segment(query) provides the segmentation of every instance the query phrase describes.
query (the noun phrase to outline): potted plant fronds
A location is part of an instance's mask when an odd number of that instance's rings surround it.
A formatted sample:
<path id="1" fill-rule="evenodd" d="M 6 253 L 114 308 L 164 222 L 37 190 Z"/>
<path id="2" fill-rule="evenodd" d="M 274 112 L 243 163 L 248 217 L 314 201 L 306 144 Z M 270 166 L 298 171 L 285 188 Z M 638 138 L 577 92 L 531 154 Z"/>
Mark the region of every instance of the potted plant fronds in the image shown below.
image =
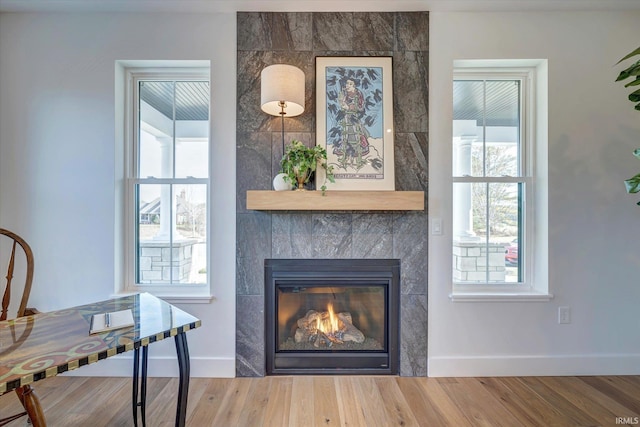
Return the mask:
<path id="1" fill-rule="evenodd" d="M 295 186 L 297 186 L 297 190 L 304 190 L 304 186 L 310 179 L 312 175 L 316 170 L 318 164 L 326 170 L 326 177 L 330 182 L 334 182 L 333 167 L 327 167 L 327 150 L 317 144 L 313 147 L 308 147 L 299 141 L 294 140 L 286 147 L 284 155 L 281 161 L 281 173 L 285 174 L 284 179 Z M 323 194 L 326 189 L 326 183 L 323 183 L 321 187 Z"/>
<path id="2" fill-rule="evenodd" d="M 625 87 L 639 87 L 636 90 L 629 94 L 628 99 L 635 104 L 634 109 L 640 111 L 640 60 L 638 60 L 620 73 L 616 80 L 616 81 L 623 81 L 629 79 L 630 77 L 634 79 L 625 84 Z M 636 193 L 640 192 L 640 172 L 633 177 L 624 181 L 627 193 Z M 639 47 L 621 59 L 617 64 L 635 56 L 640 55 L 640 47 Z M 633 153 L 636 158 L 640 159 L 640 148 L 633 151 Z M 640 201 L 636 204 L 640 205 Z"/>
<path id="3" fill-rule="evenodd" d="M 636 193 L 640 192 L 640 172 L 631 178 L 624 181 L 627 193 Z M 634 150 L 633 153 L 636 158 L 640 159 L 640 148 Z M 640 206 L 640 201 L 636 204 Z"/>

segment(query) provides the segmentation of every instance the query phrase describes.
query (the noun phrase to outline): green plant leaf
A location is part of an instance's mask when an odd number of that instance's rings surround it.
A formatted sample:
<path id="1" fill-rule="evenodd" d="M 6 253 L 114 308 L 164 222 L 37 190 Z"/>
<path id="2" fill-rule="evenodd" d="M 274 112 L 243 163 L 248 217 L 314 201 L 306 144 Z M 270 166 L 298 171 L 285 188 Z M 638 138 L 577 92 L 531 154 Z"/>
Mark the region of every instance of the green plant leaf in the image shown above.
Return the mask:
<path id="1" fill-rule="evenodd" d="M 633 102 L 639 102 L 640 100 L 640 89 L 637 90 L 629 94 L 628 99 Z"/>
<path id="2" fill-rule="evenodd" d="M 285 153 L 281 161 L 281 172 L 286 174 L 285 180 L 294 184 L 298 182 L 298 178 L 303 179 L 305 184 L 309 181 L 312 175 L 316 170 L 319 162 L 324 169 L 327 169 L 326 160 L 327 156 L 326 149 L 320 146 L 316 145 L 312 147 L 308 147 L 299 141 L 294 140 L 285 148 Z M 328 180 L 333 180 L 333 169 L 329 168 L 326 174 Z"/>
<path id="3" fill-rule="evenodd" d="M 617 62 L 616 65 L 623 61 L 636 55 L 640 55 L 640 47 L 639 47 L 632 52 L 628 54 Z"/>
<path id="4" fill-rule="evenodd" d="M 625 87 L 638 86 L 640 85 L 640 61 L 636 61 L 635 63 L 626 69 L 620 72 L 615 82 L 624 80 L 632 76 L 636 78 L 625 84 Z M 640 192 L 640 172 L 633 177 L 624 181 L 625 186 L 627 193 L 636 193 Z M 633 106 L 635 110 L 640 111 L 640 89 L 637 89 L 628 95 L 628 99 L 632 102 L 637 103 Z M 621 59 L 617 64 L 627 59 L 640 54 L 640 47 L 639 47 Z M 640 159 L 640 147 L 634 151 L 633 154 L 636 158 Z M 636 203 L 640 207 L 640 201 Z"/>
<path id="5" fill-rule="evenodd" d="M 620 72 L 618 76 L 615 81 L 619 81 L 624 80 L 631 76 L 636 76 L 640 75 L 640 60 L 635 63 L 626 69 Z"/>
<path id="6" fill-rule="evenodd" d="M 636 193 L 640 191 L 640 173 L 629 179 L 624 181 L 627 193 Z"/>
<path id="7" fill-rule="evenodd" d="M 636 79 L 629 82 L 624 86 L 625 88 L 627 87 L 640 85 L 640 76 L 637 76 Z"/>

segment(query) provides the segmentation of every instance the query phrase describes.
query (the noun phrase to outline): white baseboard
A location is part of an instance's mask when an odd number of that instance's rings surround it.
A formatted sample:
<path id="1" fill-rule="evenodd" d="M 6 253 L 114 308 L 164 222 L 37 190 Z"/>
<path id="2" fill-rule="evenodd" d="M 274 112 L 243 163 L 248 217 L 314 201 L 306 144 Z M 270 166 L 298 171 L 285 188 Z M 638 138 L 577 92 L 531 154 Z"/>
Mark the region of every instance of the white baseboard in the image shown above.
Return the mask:
<path id="1" fill-rule="evenodd" d="M 640 375 L 640 354 L 601 354 L 599 355 L 535 356 L 475 357 L 432 357 L 428 359 L 428 377 L 473 377 L 496 376 L 551 376 L 602 375 Z"/>
<path id="2" fill-rule="evenodd" d="M 130 377 L 133 369 L 132 354 L 115 356 L 68 372 L 62 375 L 75 376 L 97 376 Z M 204 358 L 190 357 L 190 378 L 200 377 L 207 378 L 231 378 L 235 377 L 235 359 L 231 358 Z M 148 362 L 148 377 L 179 377 L 179 372 L 176 357 L 149 357 Z"/>
<path id="3" fill-rule="evenodd" d="M 582 356 L 578 355 L 560 356 L 516 356 L 494 357 L 431 357 L 428 361 L 428 377 L 469 377 L 502 376 L 564 376 L 587 375 L 640 375 L 640 354 L 629 354 L 627 355 L 596 355 Z M 128 377 L 132 375 L 132 357 L 128 355 L 120 355 L 62 374 L 72 376 L 101 376 Z M 235 358 L 204 358 L 190 357 L 190 374 L 191 378 L 235 378 Z M 148 370 L 149 377 L 178 377 L 177 359 L 169 357 L 149 357 Z"/>

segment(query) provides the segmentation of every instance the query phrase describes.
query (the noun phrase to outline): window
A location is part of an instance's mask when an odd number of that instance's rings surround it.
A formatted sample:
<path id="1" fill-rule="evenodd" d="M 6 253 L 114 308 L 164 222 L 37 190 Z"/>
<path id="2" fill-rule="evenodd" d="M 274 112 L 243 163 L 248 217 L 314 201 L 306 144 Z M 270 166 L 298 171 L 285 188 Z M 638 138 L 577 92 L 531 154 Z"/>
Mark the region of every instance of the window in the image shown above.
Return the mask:
<path id="1" fill-rule="evenodd" d="M 452 263 L 453 293 L 537 293 L 541 291 L 534 282 L 534 254 L 539 243 L 535 234 L 535 201 L 537 197 L 535 185 L 536 133 L 535 113 L 536 67 L 475 67 L 472 61 L 464 61 L 466 66 L 455 67 L 453 86 L 452 162 Z"/>
<path id="2" fill-rule="evenodd" d="M 191 295 L 206 294 L 209 290 L 208 260 L 209 256 L 208 221 L 210 187 L 209 178 L 209 116 L 210 94 L 208 69 L 196 68 L 171 69 L 167 68 L 153 69 L 133 68 L 127 70 L 127 99 L 129 103 L 127 119 L 131 129 L 127 144 L 126 214 L 127 230 L 125 239 L 126 291 L 147 291 L 165 295 Z"/>

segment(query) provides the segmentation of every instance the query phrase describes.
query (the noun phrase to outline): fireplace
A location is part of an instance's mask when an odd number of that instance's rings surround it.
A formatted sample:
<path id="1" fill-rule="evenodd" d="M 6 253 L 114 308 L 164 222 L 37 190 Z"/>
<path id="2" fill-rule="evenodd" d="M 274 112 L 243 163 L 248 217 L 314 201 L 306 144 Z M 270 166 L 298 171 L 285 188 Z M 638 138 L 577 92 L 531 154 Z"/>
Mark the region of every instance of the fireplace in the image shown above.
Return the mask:
<path id="1" fill-rule="evenodd" d="M 265 264 L 265 337 L 266 375 L 295 374 L 398 374 L 399 298 L 400 261 L 395 259 L 266 259 Z"/>

